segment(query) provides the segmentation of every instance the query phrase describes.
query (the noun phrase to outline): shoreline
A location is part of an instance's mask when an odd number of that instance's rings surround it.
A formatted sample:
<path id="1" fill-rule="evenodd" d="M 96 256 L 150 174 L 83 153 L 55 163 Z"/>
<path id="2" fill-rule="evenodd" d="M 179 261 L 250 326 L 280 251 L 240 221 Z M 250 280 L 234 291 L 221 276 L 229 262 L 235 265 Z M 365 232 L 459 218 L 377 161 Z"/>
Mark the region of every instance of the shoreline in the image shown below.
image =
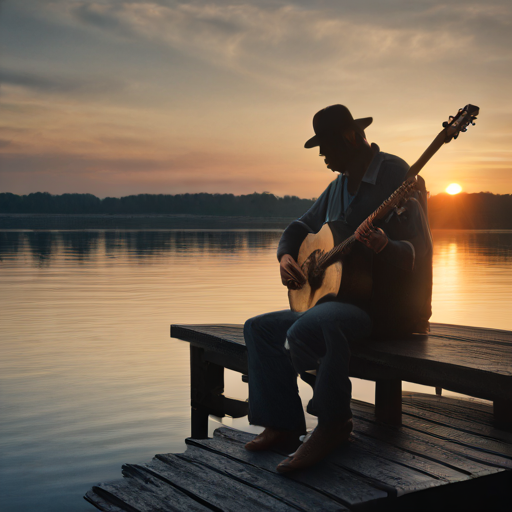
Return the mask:
<path id="1" fill-rule="evenodd" d="M 227 230 L 284 230 L 296 217 L 290 217 L 211 216 L 205 215 L 179 214 L 60 214 L 0 213 L 0 231 L 9 231 L 26 230 L 45 231 L 62 230 L 66 231 L 83 230 Z M 490 227 L 468 228 L 449 227 L 445 226 L 440 227 L 430 224 L 431 230 L 456 231 L 510 232 L 511 228 Z"/>
<path id="2" fill-rule="evenodd" d="M 77 230 L 98 229 L 115 230 L 120 229 L 133 230 L 206 229 L 284 229 L 296 218 L 290 217 L 255 217 L 233 216 L 215 216 L 180 214 L 0 214 L 0 230 Z"/>

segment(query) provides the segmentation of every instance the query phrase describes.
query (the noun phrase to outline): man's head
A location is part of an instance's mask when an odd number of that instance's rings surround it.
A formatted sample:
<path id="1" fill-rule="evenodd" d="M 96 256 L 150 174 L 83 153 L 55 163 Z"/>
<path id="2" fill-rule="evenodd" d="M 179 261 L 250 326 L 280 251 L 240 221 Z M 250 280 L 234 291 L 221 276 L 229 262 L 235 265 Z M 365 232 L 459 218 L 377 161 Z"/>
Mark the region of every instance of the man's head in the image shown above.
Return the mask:
<path id="1" fill-rule="evenodd" d="M 326 107 L 315 114 L 313 121 L 313 127 L 316 134 L 305 143 L 305 148 L 320 147 L 320 155 L 325 157 L 325 162 L 328 168 L 334 171 L 345 172 L 347 165 L 362 148 L 366 145 L 364 129 L 371 124 L 373 119 L 371 117 L 354 120 L 349 110 L 344 106 L 339 104 Z"/>

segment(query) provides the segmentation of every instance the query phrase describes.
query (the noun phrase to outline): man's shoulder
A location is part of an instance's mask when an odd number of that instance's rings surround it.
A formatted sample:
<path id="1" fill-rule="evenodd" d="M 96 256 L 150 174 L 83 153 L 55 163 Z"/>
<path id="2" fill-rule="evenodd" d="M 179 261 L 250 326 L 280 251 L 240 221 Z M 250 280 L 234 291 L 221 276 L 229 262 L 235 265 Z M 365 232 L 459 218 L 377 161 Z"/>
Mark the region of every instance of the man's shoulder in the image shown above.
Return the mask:
<path id="1" fill-rule="evenodd" d="M 387 153 L 381 152 L 382 163 L 388 172 L 401 173 L 406 174 L 410 167 L 403 159 L 395 155 Z"/>
<path id="2" fill-rule="evenodd" d="M 410 167 L 402 158 L 392 154 L 382 152 L 380 153 L 381 161 L 378 177 L 378 181 L 382 184 L 391 184 L 396 188 L 402 183 Z"/>

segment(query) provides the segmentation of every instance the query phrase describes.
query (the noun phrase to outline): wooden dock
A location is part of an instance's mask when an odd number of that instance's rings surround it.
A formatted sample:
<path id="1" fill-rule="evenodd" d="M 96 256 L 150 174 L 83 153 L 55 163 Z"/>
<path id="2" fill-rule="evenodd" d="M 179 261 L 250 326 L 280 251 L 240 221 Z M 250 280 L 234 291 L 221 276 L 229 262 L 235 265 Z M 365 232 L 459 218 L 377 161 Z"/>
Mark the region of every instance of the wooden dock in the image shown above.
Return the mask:
<path id="1" fill-rule="evenodd" d="M 84 498 L 101 510 L 112 512 L 187 511 L 342 511 L 346 510 L 363 511 L 512 511 L 512 432 L 496 428 L 491 404 L 482 401 L 404 392 L 402 398 L 402 426 L 385 425 L 376 421 L 373 405 L 353 400 L 354 430 L 349 441 L 315 467 L 285 476 L 276 473 L 275 468 L 285 454 L 273 452 L 254 453 L 245 450 L 244 445 L 254 435 L 228 428 L 218 428 L 212 439 L 187 439 L 186 453 L 158 455 L 148 464 L 126 464 L 123 468 L 123 481 L 95 485 Z"/>

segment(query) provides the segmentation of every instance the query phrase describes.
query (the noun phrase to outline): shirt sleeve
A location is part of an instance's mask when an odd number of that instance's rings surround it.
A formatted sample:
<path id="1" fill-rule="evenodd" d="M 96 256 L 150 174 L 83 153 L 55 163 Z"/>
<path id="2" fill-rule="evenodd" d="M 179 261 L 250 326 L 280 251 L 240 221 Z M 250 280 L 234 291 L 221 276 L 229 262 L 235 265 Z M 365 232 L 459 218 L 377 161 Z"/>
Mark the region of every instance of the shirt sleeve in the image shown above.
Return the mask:
<path id="1" fill-rule="evenodd" d="M 412 198 L 406 203 L 404 212 L 401 216 L 394 213 L 389 220 L 380 226 L 388 237 L 389 241 L 386 247 L 376 257 L 386 263 L 407 271 L 413 271 L 417 259 L 427 257 L 432 244 L 430 231 L 425 213 L 420 203 L 417 198 Z"/>
<path id="2" fill-rule="evenodd" d="M 309 233 L 317 233 L 322 227 L 325 222 L 329 195 L 332 184 L 330 184 L 307 212 L 298 219 L 292 222 L 284 231 L 282 235 L 278 246 L 277 255 L 279 262 L 284 254 L 290 254 L 296 261 L 297 259 L 300 247 L 303 241 Z"/>

